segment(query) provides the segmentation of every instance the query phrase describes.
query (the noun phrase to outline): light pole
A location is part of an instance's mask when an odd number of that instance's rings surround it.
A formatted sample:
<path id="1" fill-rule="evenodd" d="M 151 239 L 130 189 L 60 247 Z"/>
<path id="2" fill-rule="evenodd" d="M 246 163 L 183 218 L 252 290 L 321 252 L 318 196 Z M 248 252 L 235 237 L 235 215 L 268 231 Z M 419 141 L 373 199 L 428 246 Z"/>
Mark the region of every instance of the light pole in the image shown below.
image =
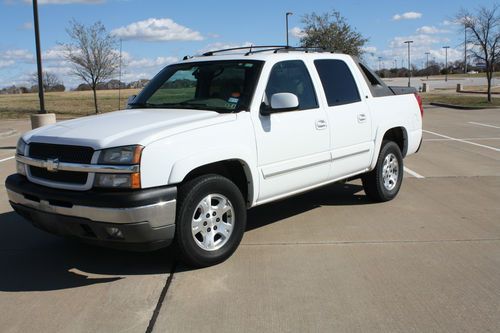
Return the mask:
<path id="1" fill-rule="evenodd" d="M 39 114 L 46 114 L 45 106 L 44 101 L 43 76 L 42 65 L 41 53 L 40 40 L 39 28 L 38 11 L 37 0 L 33 0 L 33 8 L 34 24 L 35 36 L 36 52 L 37 64 L 38 86 L 38 91 L 40 107 Z"/>
<path id="2" fill-rule="evenodd" d="M 293 15 L 293 13 L 291 12 L 286 12 L 286 45 L 288 48 L 289 44 L 289 37 L 288 20 L 288 16 Z"/>
<path id="3" fill-rule="evenodd" d="M 395 57 L 394 62 L 394 68 L 397 69 L 397 60 Z"/>
<path id="4" fill-rule="evenodd" d="M 427 52 L 425 53 L 426 57 L 426 65 L 427 81 L 429 78 L 429 58 L 430 52 Z"/>
<path id="5" fill-rule="evenodd" d="M 445 82 L 447 82 L 448 78 L 448 69 L 447 56 L 447 52 L 450 47 L 449 46 L 445 46 L 443 47 L 445 50 Z"/>
<path id="6" fill-rule="evenodd" d="M 412 86 L 411 85 L 411 55 L 410 44 L 414 42 L 410 40 L 403 42 L 407 44 L 408 44 L 408 87 Z"/>
<path id="7" fill-rule="evenodd" d="M 382 57 L 379 56 L 378 59 L 378 67 L 380 73 L 381 70 L 381 63 Z"/>

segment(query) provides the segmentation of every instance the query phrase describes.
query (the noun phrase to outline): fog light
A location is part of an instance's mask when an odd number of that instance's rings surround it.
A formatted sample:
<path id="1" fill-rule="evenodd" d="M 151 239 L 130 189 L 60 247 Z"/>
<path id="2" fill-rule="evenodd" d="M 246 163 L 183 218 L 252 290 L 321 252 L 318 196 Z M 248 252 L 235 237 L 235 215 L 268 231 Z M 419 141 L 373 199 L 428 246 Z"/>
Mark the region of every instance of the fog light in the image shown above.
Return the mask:
<path id="1" fill-rule="evenodd" d="M 110 238 L 117 239 L 124 239 L 123 233 L 122 232 L 119 228 L 113 227 L 106 227 L 106 231 L 108 234 Z"/>
<path id="2" fill-rule="evenodd" d="M 26 176 L 26 166 L 25 164 L 20 162 L 16 162 L 16 165 L 17 173 L 22 175 Z"/>

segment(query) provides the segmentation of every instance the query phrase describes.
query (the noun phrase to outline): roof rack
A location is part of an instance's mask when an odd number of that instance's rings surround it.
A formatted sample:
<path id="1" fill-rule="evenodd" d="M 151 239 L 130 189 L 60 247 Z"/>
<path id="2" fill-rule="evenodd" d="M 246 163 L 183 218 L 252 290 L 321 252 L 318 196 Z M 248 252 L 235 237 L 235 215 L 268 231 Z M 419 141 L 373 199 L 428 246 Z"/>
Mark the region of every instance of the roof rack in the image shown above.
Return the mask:
<path id="1" fill-rule="evenodd" d="M 296 47 L 280 45 L 267 45 L 261 46 L 249 45 L 251 46 L 237 47 L 211 51 L 203 53 L 202 56 L 212 56 L 216 53 L 220 53 L 239 50 L 244 50 L 248 49 L 249 51 L 245 53 L 246 56 L 255 53 L 263 52 L 267 52 L 271 51 L 275 53 L 282 52 L 296 51 L 303 52 L 329 52 L 333 53 L 333 51 L 330 51 L 323 48 L 311 47 Z"/>

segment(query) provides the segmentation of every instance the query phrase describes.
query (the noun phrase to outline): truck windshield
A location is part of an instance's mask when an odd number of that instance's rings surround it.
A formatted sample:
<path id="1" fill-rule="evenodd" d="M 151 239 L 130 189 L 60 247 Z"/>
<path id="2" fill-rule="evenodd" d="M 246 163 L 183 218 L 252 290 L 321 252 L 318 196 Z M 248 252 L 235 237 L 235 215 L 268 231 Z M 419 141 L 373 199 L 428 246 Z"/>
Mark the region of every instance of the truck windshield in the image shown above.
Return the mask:
<path id="1" fill-rule="evenodd" d="M 158 108 L 193 109 L 210 110 L 220 112 L 232 112 L 244 110 L 248 110 L 262 66 L 263 61 L 211 61 L 180 64 L 168 66 L 157 75 L 151 81 L 129 106 L 133 108 Z"/>

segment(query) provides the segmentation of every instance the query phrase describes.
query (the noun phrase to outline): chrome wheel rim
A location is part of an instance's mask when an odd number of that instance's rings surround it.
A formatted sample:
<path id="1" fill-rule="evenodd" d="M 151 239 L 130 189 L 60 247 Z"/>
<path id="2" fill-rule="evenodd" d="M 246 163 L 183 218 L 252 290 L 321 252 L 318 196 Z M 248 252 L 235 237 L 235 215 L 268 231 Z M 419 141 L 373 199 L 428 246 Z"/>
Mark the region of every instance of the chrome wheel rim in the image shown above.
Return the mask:
<path id="1" fill-rule="evenodd" d="M 230 238 L 234 227 L 234 209 L 230 201 L 224 195 L 218 194 L 209 194 L 199 202 L 193 214 L 191 226 L 193 239 L 200 248 L 207 251 L 214 251 L 219 249 L 225 245 Z"/>
<path id="2" fill-rule="evenodd" d="M 382 174 L 384 187 L 389 191 L 393 190 L 396 186 L 398 181 L 399 171 L 399 165 L 398 161 L 396 157 L 392 152 L 385 157 L 383 165 Z"/>

